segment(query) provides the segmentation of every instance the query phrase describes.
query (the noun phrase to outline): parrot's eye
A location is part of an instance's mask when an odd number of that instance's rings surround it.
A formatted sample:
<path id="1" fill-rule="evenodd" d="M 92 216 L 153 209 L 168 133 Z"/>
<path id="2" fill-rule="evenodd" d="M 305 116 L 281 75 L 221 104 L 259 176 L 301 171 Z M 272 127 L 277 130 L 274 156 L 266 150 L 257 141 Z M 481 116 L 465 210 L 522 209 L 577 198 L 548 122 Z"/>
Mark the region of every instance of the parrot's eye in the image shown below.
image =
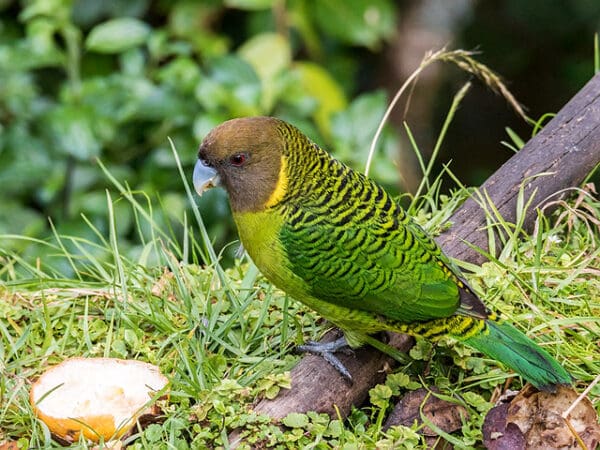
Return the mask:
<path id="1" fill-rule="evenodd" d="M 248 157 L 247 153 L 237 153 L 231 156 L 230 156 L 229 160 L 230 164 L 237 167 L 241 166 L 247 161 Z"/>

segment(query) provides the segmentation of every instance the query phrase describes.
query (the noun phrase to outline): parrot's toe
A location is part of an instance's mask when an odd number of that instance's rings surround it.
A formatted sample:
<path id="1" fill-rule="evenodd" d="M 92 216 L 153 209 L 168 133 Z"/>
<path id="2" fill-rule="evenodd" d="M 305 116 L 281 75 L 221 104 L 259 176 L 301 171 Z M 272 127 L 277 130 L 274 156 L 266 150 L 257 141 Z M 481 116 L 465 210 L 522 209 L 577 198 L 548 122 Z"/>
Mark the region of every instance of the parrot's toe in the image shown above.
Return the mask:
<path id="1" fill-rule="evenodd" d="M 322 343 L 311 341 L 309 341 L 305 344 L 297 347 L 297 351 L 320 355 L 328 362 L 346 379 L 351 382 L 353 381 L 351 374 L 341 361 L 335 356 L 335 353 L 340 352 L 347 354 L 351 354 L 352 350 L 344 337 L 334 340 L 336 341 Z"/>

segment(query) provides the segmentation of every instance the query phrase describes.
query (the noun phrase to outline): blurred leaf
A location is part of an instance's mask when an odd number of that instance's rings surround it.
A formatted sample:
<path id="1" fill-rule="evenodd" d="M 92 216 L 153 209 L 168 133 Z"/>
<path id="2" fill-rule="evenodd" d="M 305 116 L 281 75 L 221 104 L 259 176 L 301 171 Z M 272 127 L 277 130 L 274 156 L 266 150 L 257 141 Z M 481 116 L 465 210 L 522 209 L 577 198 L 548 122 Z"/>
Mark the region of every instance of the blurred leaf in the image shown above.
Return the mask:
<path id="1" fill-rule="evenodd" d="M 233 8 L 237 8 L 247 10 L 258 10 L 271 8 L 273 5 L 275 0 L 225 0 L 224 2 L 227 7 Z"/>
<path id="2" fill-rule="evenodd" d="M 209 79 L 202 79 L 196 89 L 196 97 L 208 110 L 224 109 L 232 116 L 249 116 L 261 114 L 261 85 L 260 80 L 251 65 L 236 56 L 226 56 L 213 61 Z"/>
<path id="3" fill-rule="evenodd" d="M 321 133 L 328 139 L 331 137 L 331 117 L 333 113 L 343 110 L 346 106 L 346 98 L 344 93 L 338 84 L 324 68 L 316 64 L 308 62 L 299 62 L 294 64 L 293 71 L 302 90 L 307 94 L 318 102 L 318 106 L 314 114 L 314 119 L 318 126 Z"/>
<path id="4" fill-rule="evenodd" d="M 94 118 L 88 108 L 65 105 L 55 108 L 49 115 L 48 121 L 49 129 L 58 150 L 81 160 L 88 160 L 100 154 L 101 146 L 94 133 L 93 128 Z"/>
<path id="5" fill-rule="evenodd" d="M 150 36 L 146 44 L 151 58 L 154 61 L 160 61 L 173 56 L 187 56 L 192 54 L 193 50 L 191 43 L 182 40 L 178 41 L 171 40 L 169 34 L 164 29 L 154 31 Z"/>
<path id="6" fill-rule="evenodd" d="M 291 61 L 291 50 L 288 42 L 282 35 L 275 33 L 265 33 L 254 36 L 239 48 L 238 53 L 240 57 L 250 64 L 264 83 L 268 82 L 276 75 L 283 70 L 288 67 Z"/>
<path id="7" fill-rule="evenodd" d="M 200 79 L 200 70 L 197 64 L 193 59 L 186 57 L 179 57 L 166 64 L 157 71 L 157 79 L 161 82 L 177 88 L 184 92 L 193 92 Z"/>
<path id="8" fill-rule="evenodd" d="M 27 25 L 27 30 L 28 42 L 32 51 L 38 54 L 45 52 L 57 51 L 56 43 L 54 37 L 57 30 L 56 24 L 52 21 L 44 17 L 41 17 L 30 21 Z"/>
<path id="9" fill-rule="evenodd" d="M 45 227 L 46 219 L 38 212 L 24 206 L 16 202 L 5 199 L 2 199 L 2 208 L 0 208 L 0 248 L 20 250 L 27 246 L 27 242 L 22 240 L 3 238 L 2 235 L 11 234 L 33 237 L 39 236 Z"/>
<path id="10" fill-rule="evenodd" d="M 115 74 L 107 77 L 99 77 L 84 81 L 80 88 L 79 94 L 86 107 L 94 111 L 95 115 L 107 119 L 106 127 L 114 127 L 121 123 L 133 120 L 140 111 L 142 102 L 156 94 L 157 87 L 147 79 L 139 76 L 131 77 L 120 74 Z M 77 97 L 77 93 L 68 99 L 75 102 Z M 108 136 L 112 134 L 110 130 L 106 130 Z M 152 114 L 151 110 L 144 113 Z"/>
<path id="11" fill-rule="evenodd" d="M 2 188 L 0 195 L 0 205 L 2 202 L 2 196 L 18 196 L 25 199 L 43 185 L 47 180 L 52 171 L 56 167 L 43 141 L 30 133 L 26 126 L 22 124 L 16 124 L 7 129 L 4 135 L 6 150 L 0 153 L 0 184 Z"/>
<path id="12" fill-rule="evenodd" d="M 383 90 L 364 94 L 356 98 L 347 109 L 335 115 L 332 121 L 332 131 L 337 156 L 359 170 L 364 167 L 372 140 L 387 106 L 387 97 Z M 398 177 L 397 168 L 389 162 L 394 160 L 396 146 L 393 138 L 388 130 L 380 139 L 373 163 L 373 176 L 384 183 L 394 183 Z"/>
<path id="13" fill-rule="evenodd" d="M 57 44 L 55 36 L 58 31 L 57 24 L 52 20 L 46 17 L 40 17 L 28 21 L 26 25 L 26 39 L 18 42 L 15 46 L 7 48 L 8 66 L 13 70 L 43 67 L 56 66 L 64 64 L 65 56 L 62 50 Z"/>
<path id="14" fill-rule="evenodd" d="M 353 45 L 359 45 L 374 49 L 380 44 L 382 40 L 391 36 L 395 29 L 395 15 L 394 4 L 389 0 L 330 0 L 326 1 L 314 1 L 313 15 L 323 32 L 333 36 Z"/>
<path id="15" fill-rule="evenodd" d="M 141 17 L 146 13 L 149 7 L 150 0 L 116 0 L 108 1 L 86 0 L 77 0 L 72 2 L 72 13 L 73 21 L 83 28 L 88 28 L 94 24 L 99 22 L 107 17 L 118 17 L 122 16 L 133 17 Z"/>
<path id="16" fill-rule="evenodd" d="M 173 220 L 177 220 L 182 217 L 187 207 L 187 200 L 181 195 L 177 193 L 169 192 L 162 196 L 162 201 L 165 213 Z"/>
<path id="17" fill-rule="evenodd" d="M 26 3 L 28 4 L 19 15 L 19 19 L 23 21 L 28 21 L 37 16 L 43 16 L 55 19 L 60 22 L 66 21 L 70 13 L 70 2 L 62 0 L 34 0 Z"/>
<path id="18" fill-rule="evenodd" d="M 0 74 L 0 105 L 8 111 L 11 115 L 15 115 L 22 119 L 32 118 L 45 103 L 40 97 L 32 74 L 21 72 L 7 73 Z"/>
<path id="19" fill-rule="evenodd" d="M 176 96 L 167 86 L 153 86 L 148 95 L 138 97 L 137 109 L 135 113 L 135 118 L 160 121 L 161 120 L 173 121 L 183 119 L 187 122 L 193 105 L 184 98 Z"/>
<path id="20" fill-rule="evenodd" d="M 129 76 L 144 76 L 144 71 L 147 63 L 145 55 L 141 48 L 132 48 L 126 51 L 125 51 L 119 56 L 120 64 L 122 68 L 123 73 Z"/>
<path id="21" fill-rule="evenodd" d="M 221 109 L 221 107 L 227 104 L 229 96 L 227 88 L 223 85 L 210 78 L 203 78 L 198 83 L 195 90 L 195 96 L 197 101 L 207 110 L 211 112 L 215 112 Z"/>
<path id="22" fill-rule="evenodd" d="M 184 206 L 165 194 L 180 195 L 183 186 L 173 170 L 174 161 L 166 136 L 172 137 L 188 172 L 195 161 L 198 143 L 213 127 L 232 117 L 266 114 L 275 115 L 294 123 L 319 144 L 332 144 L 332 116 L 347 107 L 344 91 L 352 92 L 356 87 L 358 61 L 347 43 L 319 26 L 331 20 L 334 29 L 349 15 L 358 20 L 355 13 L 344 11 L 316 23 L 314 0 L 286 2 L 284 11 L 277 8 L 279 0 L 228 0 L 157 2 L 146 0 L 96 2 L 89 0 L 31 0 L 14 2 L 0 16 L 0 98 L 0 182 L 4 187 L 0 201 L 17 200 L 51 215 L 57 226 L 72 220 L 64 230 L 78 232 L 79 212 L 84 212 L 102 231 L 106 230 L 107 206 L 103 195 L 107 180 L 95 165 L 94 158 L 100 155 L 115 176 L 148 195 L 155 208 L 159 192 L 170 213 L 155 219 L 161 224 L 177 222 L 171 213 L 182 214 Z M 236 238 L 224 194 L 216 191 L 202 200 L 203 211 L 209 211 L 207 225 L 220 246 Z M 125 212 L 118 212 L 123 222 L 118 228 L 123 252 L 145 251 Z M 295 51 L 327 63 L 293 63 Z M 383 36 L 385 28 L 375 20 L 370 26 L 363 22 L 359 28 L 373 28 L 375 36 Z M 140 234 L 151 240 L 152 231 L 142 226 Z M 373 19 L 377 15 L 368 11 L 364 18 Z M 390 142 L 384 138 L 385 151 Z M 181 229 L 174 225 L 176 235 Z"/>
<path id="23" fill-rule="evenodd" d="M 236 56 L 230 55 L 214 60 L 211 69 L 211 76 L 217 81 L 225 85 L 248 84 L 255 84 L 258 80 L 256 73 L 251 65 Z"/>
<path id="24" fill-rule="evenodd" d="M 223 34 L 218 34 L 213 31 L 211 26 L 216 17 L 222 14 L 222 5 L 218 2 L 179 1 L 174 3 L 168 18 L 168 29 L 170 34 L 186 40 L 179 43 L 191 44 L 194 51 L 196 51 L 206 57 L 213 57 L 225 55 L 229 46 L 230 38 Z M 175 49 L 174 43 L 170 43 L 171 50 Z M 168 47 L 169 41 L 164 40 L 165 47 Z"/>
<path id="25" fill-rule="evenodd" d="M 149 36 L 151 29 L 147 24 L 137 19 L 131 18 L 117 18 L 105 22 L 98 25 L 91 30 L 85 42 L 86 49 L 102 53 L 118 53 L 143 44 Z"/>
<path id="26" fill-rule="evenodd" d="M 349 154 L 353 153 L 358 149 L 364 149 L 365 155 L 368 148 L 387 106 L 386 95 L 383 91 L 378 91 L 374 93 L 364 94 L 354 99 L 347 109 L 335 115 L 333 119 L 333 131 L 338 148 L 344 149 L 344 153 Z"/>
<path id="27" fill-rule="evenodd" d="M 264 33 L 256 36 L 247 41 L 238 51 L 239 56 L 251 65 L 261 80 L 263 89 L 262 96 L 262 106 L 264 111 L 268 112 L 271 110 L 282 84 L 277 82 L 276 77 L 286 69 L 291 64 L 291 49 L 288 41 L 282 36 L 276 33 Z"/>

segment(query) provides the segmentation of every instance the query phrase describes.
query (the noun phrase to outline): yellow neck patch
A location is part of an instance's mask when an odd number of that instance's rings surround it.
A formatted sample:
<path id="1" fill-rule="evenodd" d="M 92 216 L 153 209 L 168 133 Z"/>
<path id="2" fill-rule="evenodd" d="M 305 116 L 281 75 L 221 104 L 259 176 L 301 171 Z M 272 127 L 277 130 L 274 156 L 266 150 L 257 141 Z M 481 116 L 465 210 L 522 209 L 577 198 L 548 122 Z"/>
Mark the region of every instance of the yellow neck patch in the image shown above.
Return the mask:
<path id="1" fill-rule="evenodd" d="M 286 194 L 288 185 L 287 168 L 287 158 L 281 154 L 280 167 L 277 183 L 273 191 L 264 205 L 266 209 L 275 205 L 280 202 L 284 195 Z"/>

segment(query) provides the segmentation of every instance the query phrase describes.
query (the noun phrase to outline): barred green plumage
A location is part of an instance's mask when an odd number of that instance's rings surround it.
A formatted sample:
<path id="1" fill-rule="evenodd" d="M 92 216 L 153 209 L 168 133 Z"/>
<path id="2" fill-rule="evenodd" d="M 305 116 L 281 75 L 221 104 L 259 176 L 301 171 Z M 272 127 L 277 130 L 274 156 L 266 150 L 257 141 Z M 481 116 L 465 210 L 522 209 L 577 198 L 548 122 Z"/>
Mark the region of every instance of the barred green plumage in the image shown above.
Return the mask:
<path id="1" fill-rule="evenodd" d="M 199 194 L 209 185 L 221 183 L 227 190 L 242 243 L 262 273 L 277 286 L 304 303 L 341 328 L 351 346 L 361 345 L 369 335 L 381 331 L 402 332 L 435 340 L 445 334 L 453 335 L 517 371 L 538 388 L 552 389 L 553 385 L 570 383 L 571 377 L 550 355 L 509 324 L 501 321 L 471 292 L 458 270 L 429 236 L 414 222 L 382 187 L 331 157 L 290 124 L 273 118 L 259 117 L 228 121 L 211 131 L 200 146 L 198 162 L 194 171 L 194 182 Z"/>

